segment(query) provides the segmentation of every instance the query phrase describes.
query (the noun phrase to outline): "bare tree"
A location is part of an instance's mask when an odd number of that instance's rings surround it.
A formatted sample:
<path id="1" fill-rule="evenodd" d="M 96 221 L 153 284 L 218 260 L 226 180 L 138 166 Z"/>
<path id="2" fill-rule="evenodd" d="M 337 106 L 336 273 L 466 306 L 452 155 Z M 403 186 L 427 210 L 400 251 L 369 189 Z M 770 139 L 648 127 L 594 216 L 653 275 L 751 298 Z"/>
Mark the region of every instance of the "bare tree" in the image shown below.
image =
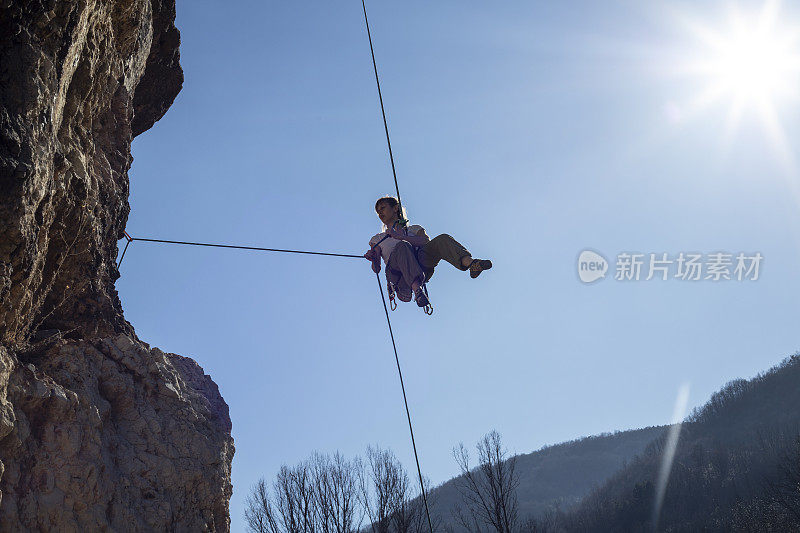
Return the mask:
<path id="1" fill-rule="evenodd" d="M 518 503 L 516 493 L 518 482 L 515 470 L 515 457 L 506 458 L 507 453 L 502 446 L 500 434 L 492 430 L 480 440 L 476 446 L 478 453 L 478 464 L 473 470 L 470 466 L 470 455 L 463 443 L 452 451 L 462 473 L 462 477 L 457 484 L 458 489 L 466 503 L 467 516 L 459 509 L 455 511 L 456 518 L 463 527 L 471 531 L 480 531 L 484 528 L 502 533 L 512 533 L 516 529 L 518 518 Z"/>
<path id="2" fill-rule="evenodd" d="M 396 533 L 428 533 L 429 530 L 427 517 L 425 511 L 425 502 L 422 496 L 422 489 L 414 485 L 414 492 L 412 492 L 412 485 L 406 482 L 404 494 L 399 495 L 397 506 L 392 516 L 392 524 Z M 433 510 L 436 506 L 436 497 L 431 495 L 429 481 L 425 477 L 425 489 L 428 494 L 428 503 Z M 431 518 L 433 531 L 439 530 L 441 524 L 441 517 L 434 515 Z"/>
<path id="3" fill-rule="evenodd" d="M 282 466 L 270 489 L 262 478 L 253 488 L 246 502 L 245 518 L 250 531 L 257 533 L 352 533 L 359 531 L 366 512 L 373 533 L 420 533 L 428 530 L 422 498 L 415 492 L 403 467 L 391 451 L 369 447 L 366 462 L 358 458 L 348 461 L 338 452 L 332 456 L 317 454 L 295 467 Z"/>
<path id="4" fill-rule="evenodd" d="M 250 531 L 257 533 L 280 533 L 281 531 L 276 520 L 276 515 L 265 481 L 262 477 L 253 488 L 246 500 L 245 520 Z"/>
<path id="5" fill-rule="evenodd" d="M 391 451 L 378 448 L 368 447 L 367 452 L 367 463 L 361 467 L 360 486 L 361 499 L 371 525 L 372 533 L 388 533 L 391 529 L 393 516 L 404 493 L 407 491 L 408 478 L 399 462 Z"/>
<path id="6" fill-rule="evenodd" d="M 273 501 L 274 513 L 273 521 L 279 525 L 282 531 L 289 533 L 315 533 L 316 529 L 315 524 L 317 513 L 314 495 L 314 487 L 308 462 L 304 462 L 294 467 L 282 466 L 273 485 L 274 494 Z"/>
<path id="7" fill-rule="evenodd" d="M 256 533 L 351 533 L 359 529 L 363 515 L 358 498 L 358 481 L 357 462 L 349 462 L 337 452 L 333 458 L 326 455 L 316 454 L 309 460 L 291 468 L 282 466 L 272 486 L 272 495 L 263 479 L 258 482 L 247 499 L 245 516 L 249 529 Z"/>
<path id="8" fill-rule="evenodd" d="M 312 460 L 314 468 L 314 490 L 318 516 L 319 528 L 322 533 L 349 533 L 359 530 L 363 516 L 363 511 L 358 501 L 359 479 L 357 468 L 361 464 L 357 461 L 347 461 L 338 451 L 332 458 L 326 455 L 315 454 Z"/>
<path id="9" fill-rule="evenodd" d="M 361 471 L 361 499 L 373 533 L 420 533 L 429 531 L 421 491 L 417 492 L 409 479 L 406 471 L 391 451 L 369 447 L 366 454 L 367 460 Z"/>
<path id="10" fill-rule="evenodd" d="M 252 530 L 259 532 L 280 533 L 314 533 L 314 507 L 313 490 L 309 483 L 308 476 L 308 467 L 305 462 L 298 466 L 293 468 L 282 466 L 273 484 L 273 495 L 269 494 L 263 479 L 260 480 L 248 498 L 245 516 L 248 523 Z"/>

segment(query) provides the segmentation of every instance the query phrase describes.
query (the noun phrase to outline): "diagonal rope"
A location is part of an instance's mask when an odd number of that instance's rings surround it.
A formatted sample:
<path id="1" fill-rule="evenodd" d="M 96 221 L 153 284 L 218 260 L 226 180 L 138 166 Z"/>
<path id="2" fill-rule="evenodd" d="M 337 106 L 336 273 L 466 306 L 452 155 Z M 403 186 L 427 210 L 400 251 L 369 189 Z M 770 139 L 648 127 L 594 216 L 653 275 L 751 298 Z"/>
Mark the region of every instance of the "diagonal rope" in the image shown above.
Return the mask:
<path id="1" fill-rule="evenodd" d="M 186 245 L 223 248 L 239 249 L 259 251 L 304 254 L 311 255 L 330 256 L 350 258 L 359 258 L 363 259 L 364 255 L 345 254 L 325 252 L 307 251 L 258 247 L 222 244 L 188 242 L 146 238 L 130 237 L 126 233 L 125 235 L 128 240 L 119 262 L 118 269 L 121 265 L 130 242 L 137 241 Z"/>
<path id="2" fill-rule="evenodd" d="M 430 532 L 433 533 L 426 492 L 423 480 L 413 432 L 413 428 L 401 371 L 394 338 L 385 298 L 378 274 L 376 272 L 376 276 L 380 290 L 395 355 L 409 426 L 414 454 L 420 482 L 420 486 L 425 506 L 425 510 Z M 368 19 L 365 0 L 362 0 L 362 6 L 369 43 L 383 121 L 392 171 L 397 195 L 399 212 L 402 219 L 402 204 L 397 177 L 384 105 L 382 95 L 372 39 Z"/>
<path id="3" fill-rule="evenodd" d="M 125 247 L 122 254 L 118 264 L 117 266 L 118 270 L 121 265 L 128 247 L 132 241 L 131 239 L 128 239 Z"/>
<path id="4" fill-rule="evenodd" d="M 402 206 L 397 177 L 389 133 L 388 126 L 382 95 L 378 73 L 370 30 L 368 21 L 366 8 L 364 0 L 362 0 L 362 6 L 364 14 L 365 23 L 369 41 L 373 67 L 375 75 L 376 82 L 386 137 L 391 166 L 399 204 L 401 208 Z M 402 214 L 402 207 L 400 211 Z"/>
<path id="5" fill-rule="evenodd" d="M 426 492 L 420 466 L 406 393 L 395 340 L 382 285 L 377 272 L 376 277 L 383 304 L 392 343 L 405 406 L 412 444 L 427 518 L 431 533 L 433 533 Z M 120 268 L 130 242 L 137 241 L 198 246 L 277 252 L 340 257 L 361 259 L 364 255 L 345 254 L 322 252 L 293 250 L 210 243 L 197 243 L 193 242 L 131 237 L 126 233 L 127 243 L 124 249 L 118 265 Z"/>
<path id="6" fill-rule="evenodd" d="M 376 272 L 376 277 L 379 287 L 392 343 L 404 401 L 415 459 L 419 477 L 420 485 L 430 532 L 433 533 L 432 523 L 430 517 L 426 492 L 422 476 L 413 430 L 413 426 L 411 420 L 403 378 L 392 328 L 385 297 L 379 275 Z"/>

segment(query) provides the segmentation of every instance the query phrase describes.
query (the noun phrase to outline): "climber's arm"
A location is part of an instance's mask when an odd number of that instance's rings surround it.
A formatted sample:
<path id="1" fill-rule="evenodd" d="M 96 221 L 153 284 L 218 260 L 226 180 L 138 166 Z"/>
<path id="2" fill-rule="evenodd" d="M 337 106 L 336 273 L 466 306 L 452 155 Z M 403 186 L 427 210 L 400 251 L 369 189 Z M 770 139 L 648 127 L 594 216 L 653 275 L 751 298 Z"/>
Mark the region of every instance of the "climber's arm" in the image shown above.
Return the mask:
<path id="1" fill-rule="evenodd" d="M 424 229 L 420 229 L 419 233 L 415 235 L 406 235 L 399 231 L 390 229 L 386 231 L 394 238 L 407 241 L 410 244 L 415 247 L 419 247 L 427 244 L 430 240 L 426 233 Z"/>
<path id="2" fill-rule="evenodd" d="M 408 242 L 413 246 L 418 247 L 427 244 L 430 240 L 429 236 L 428 236 L 425 231 L 423 227 L 416 235 L 407 237 L 413 238 L 416 242 L 409 240 Z"/>

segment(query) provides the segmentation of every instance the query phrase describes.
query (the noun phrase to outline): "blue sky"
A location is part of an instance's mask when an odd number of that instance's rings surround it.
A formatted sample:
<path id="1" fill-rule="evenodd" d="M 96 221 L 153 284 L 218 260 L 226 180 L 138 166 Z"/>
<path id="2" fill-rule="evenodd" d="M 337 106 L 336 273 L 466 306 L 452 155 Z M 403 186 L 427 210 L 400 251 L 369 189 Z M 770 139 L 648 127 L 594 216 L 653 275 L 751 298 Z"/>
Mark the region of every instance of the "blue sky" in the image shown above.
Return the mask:
<path id="1" fill-rule="evenodd" d="M 690 114 L 688 103 L 703 91 L 704 81 L 674 74 L 674 63 L 697 54 L 699 45 L 679 22 L 684 15 L 713 26 L 721 24 L 729 3 L 683 4 L 411 1 L 400 3 L 367 2 L 401 190 L 410 218 L 433 235 L 449 233 L 496 267 L 476 280 L 442 263 L 430 285 L 433 318 L 409 303 L 392 314 L 423 471 L 436 484 L 457 474 L 451 448 L 497 428 L 509 449 L 521 453 L 581 436 L 669 422 L 679 387 L 690 384 L 690 406 L 700 405 L 727 380 L 754 375 L 799 349 L 796 328 L 800 232 L 796 168 L 771 140 L 757 111 L 746 108 L 736 129 L 728 127 L 729 99 L 721 97 Z M 185 84 L 166 117 L 134 141 L 128 233 L 142 237 L 362 254 L 380 226 L 372 207 L 376 198 L 394 191 L 360 2 L 179 2 L 177 10 Z M 271 479 L 282 463 L 295 464 L 316 450 L 357 455 L 371 443 L 391 448 L 410 470 L 413 460 L 399 384 L 376 280 L 368 261 L 136 243 L 128 250 L 117 285 L 125 312 L 140 338 L 163 350 L 193 357 L 215 381 L 230 407 L 236 450 L 233 466 L 232 530 L 243 531 L 244 497 L 261 475 Z M 588 286 L 578 281 L 576 259 L 588 247 L 613 260 L 619 252 L 760 252 L 764 257 L 758 281 L 615 281 L 612 276 Z M 785 139 L 795 140 L 799 123 L 795 103 L 776 103 Z M 798 20 L 784 5 L 784 20 Z"/>

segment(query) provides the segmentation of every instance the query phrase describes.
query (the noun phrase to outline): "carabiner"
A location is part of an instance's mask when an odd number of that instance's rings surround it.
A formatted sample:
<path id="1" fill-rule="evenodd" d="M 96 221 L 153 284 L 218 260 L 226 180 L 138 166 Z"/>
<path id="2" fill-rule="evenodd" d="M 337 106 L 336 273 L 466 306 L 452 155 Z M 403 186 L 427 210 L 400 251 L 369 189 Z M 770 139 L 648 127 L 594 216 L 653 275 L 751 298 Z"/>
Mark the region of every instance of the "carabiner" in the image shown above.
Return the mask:
<path id="1" fill-rule="evenodd" d="M 427 286 L 424 282 L 421 287 L 426 297 L 428 297 L 428 303 L 423 309 L 426 315 L 430 316 L 434 313 L 434 309 L 428 296 Z"/>
<path id="2" fill-rule="evenodd" d="M 397 303 L 395 297 L 395 290 L 393 284 L 387 280 L 387 291 L 389 296 L 390 304 L 390 309 L 394 312 L 397 308 Z"/>

